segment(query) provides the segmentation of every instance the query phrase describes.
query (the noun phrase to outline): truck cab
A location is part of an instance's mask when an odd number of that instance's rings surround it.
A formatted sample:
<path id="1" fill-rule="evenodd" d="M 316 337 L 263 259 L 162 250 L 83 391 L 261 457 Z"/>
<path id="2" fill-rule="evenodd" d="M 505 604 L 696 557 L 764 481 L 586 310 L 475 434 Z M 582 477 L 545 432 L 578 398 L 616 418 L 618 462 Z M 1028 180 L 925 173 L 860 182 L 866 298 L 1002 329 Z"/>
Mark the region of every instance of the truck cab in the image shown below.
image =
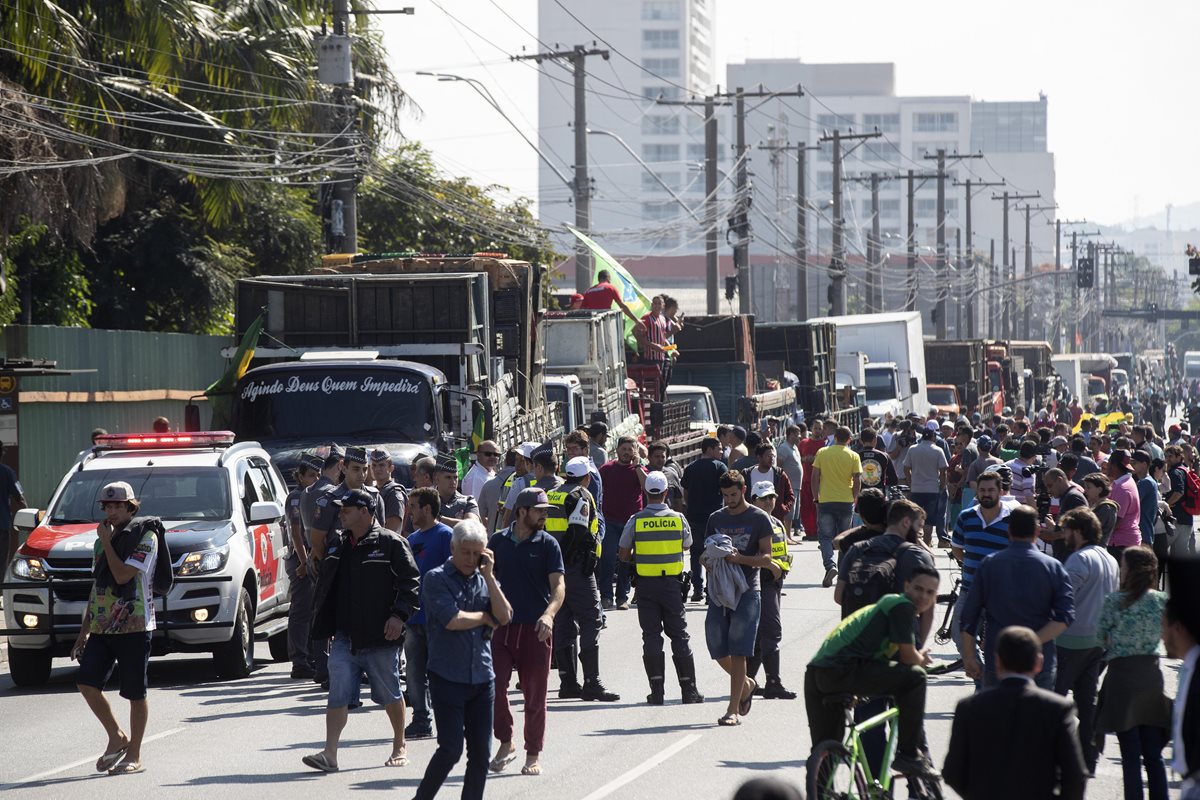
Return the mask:
<path id="1" fill-rule="evenodd" d="M 889 413 L 894 417 L 903 416 L 906 410 L 905 399 L 912 394 L 906 391 L 902 397 L 898 368 L 894 362 L 867 363 L 864 371 L 865 375 L 866 399 L 869 415 L 877 418 Z"/>
<path id="2" fill-rule="evenodd" d="M 1129 391 L 1129 377 L 1126 369 L 1116 368 L 1111 371 L 1112 385 L 1112 392 L 1114 396 L 1128 395 Z"/>
<path id="3" fill-rule="evenodd" d="M 704 386 L 692 385 L 669 385 L 666 391 L 667 398 L 672 401 L 686 400 L 691 404 L 690 424 L 690 430 L 704 432 L 708 435 L 715 435 L 717 427 L 720 423 L 715 399 L 710 389 Z"/>
<path id="4" fill-rule="evenodd" d="M 574 375 L 545 375 L 544 382 L 547 403 L 556 404 L 560 407 L 565 430 L 574 430 L 589 422 L 584 409 L 584 398 L 581 383 L 578 377 Z"/>
<path id="5" fill-rule="evenodd" d="M 953 385 L 943 384 L 927 384 L 927 395 L 931 405 L 941 413 L 948 414 L 952 413 L 957 414 L 962 412 L 961 403 L 957 388 Z"/>

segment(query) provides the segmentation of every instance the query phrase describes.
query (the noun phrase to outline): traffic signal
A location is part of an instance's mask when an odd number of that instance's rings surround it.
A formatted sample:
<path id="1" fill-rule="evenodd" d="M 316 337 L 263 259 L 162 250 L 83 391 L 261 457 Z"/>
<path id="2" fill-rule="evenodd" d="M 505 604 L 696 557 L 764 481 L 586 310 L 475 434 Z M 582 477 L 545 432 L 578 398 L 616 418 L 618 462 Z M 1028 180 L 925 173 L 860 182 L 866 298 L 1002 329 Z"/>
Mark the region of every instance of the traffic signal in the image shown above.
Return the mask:
<path id="1" fill-rule="evenodd" d="M 1094 268 L 1093 259 L 1084 257 L 1078 260 L 1076 270 L 1077 288 L 1092 288 L 1094 285 Z"/>

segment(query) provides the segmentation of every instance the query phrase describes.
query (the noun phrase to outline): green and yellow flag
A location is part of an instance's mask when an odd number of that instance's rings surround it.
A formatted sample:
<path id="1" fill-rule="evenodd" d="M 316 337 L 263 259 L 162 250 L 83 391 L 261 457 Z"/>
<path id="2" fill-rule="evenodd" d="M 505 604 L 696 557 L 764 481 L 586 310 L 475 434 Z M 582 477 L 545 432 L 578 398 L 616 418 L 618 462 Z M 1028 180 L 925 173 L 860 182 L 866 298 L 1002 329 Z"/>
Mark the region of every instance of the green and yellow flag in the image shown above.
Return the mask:
<path id="1" fill-rule="evenodd" d="M 265 324 L 265 313 L 261 313 L 249 327 L 224 374 L 206 389 L 204 393 L 212 405 L 212 428 L 221 429 L 229 427 L 232 416 L 232 398 L 237 381 L 245 374 L 254 355 L 259 336 Z"/>
<path id="2" fill-rule="evenodd" d="M 484 441 L 486 434 L 486 421 L 485 406 L 479 403 L 479 407 L 476 412 L 471 437 L 472 451 L 477 451 L 482 441 Z"/>
<path id="3" fill-rule="evenodd" d="M 568 226 L 572 233 L 587 246 L 593 256 L 593 283 L 601 270 L 607 270 L 614 286 L 620 291 L 622 299 L 632 312 L 639 318 L 650 312 L 651 304 L 638 283 L 628 271 L 613 257 L 595 242 L 579 231 Z M 625 338 L 630 347 L 637 351 L 637 345 L 633 332 L 634 322 L 625 317 Z"/>

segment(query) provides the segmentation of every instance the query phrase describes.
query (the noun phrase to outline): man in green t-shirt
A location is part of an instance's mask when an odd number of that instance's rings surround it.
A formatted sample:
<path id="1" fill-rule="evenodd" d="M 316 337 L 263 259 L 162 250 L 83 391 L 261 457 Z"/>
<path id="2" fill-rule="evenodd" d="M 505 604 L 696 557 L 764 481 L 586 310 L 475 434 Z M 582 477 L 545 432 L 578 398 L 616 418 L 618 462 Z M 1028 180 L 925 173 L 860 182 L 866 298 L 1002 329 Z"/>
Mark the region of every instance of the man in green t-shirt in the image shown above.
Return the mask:
<path id="1" fill-rule="evenodd" d="M 903 774 L 932 775 L 935 769 L 919 749 L 922 740 L 926 685 L 924 667 L 932 663 L 927 649 L 917 649 L 914 619 L 936 605 L 939 574 L 935 568 L 916 566 L 904 587 L 904 594 L 890 594 L 848 616 L 828 635 L 808 666 L 805 678 L 805 702 L 813 747 L 828 739 L 842 740 L 844 730 L 844 712 L 838 704 L 827 705 L 825 701 L 828 696 L 848 693 L 861 697 L 891 696 L 899 711 L 898 748 L 892 769 Z"/>

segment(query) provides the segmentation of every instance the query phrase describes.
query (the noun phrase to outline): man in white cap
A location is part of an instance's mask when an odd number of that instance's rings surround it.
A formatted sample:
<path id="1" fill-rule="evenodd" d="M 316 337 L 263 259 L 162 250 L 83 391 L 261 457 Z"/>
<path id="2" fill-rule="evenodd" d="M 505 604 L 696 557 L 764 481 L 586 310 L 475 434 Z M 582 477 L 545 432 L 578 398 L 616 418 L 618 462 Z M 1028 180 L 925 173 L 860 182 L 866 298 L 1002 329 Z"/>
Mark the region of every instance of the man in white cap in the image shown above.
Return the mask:
<path id="1" fill-rule="evenodd" d="M 590 701 L 612 702 L 620 699 L 618 694 L 607 691 L 599 676 L 599 651 L 598 640 L 602 619 L 599 590 L 595 575 L 600 553 L 598 510 L 590 491 L 590 458 L 576 457 L 567 462 L 565 483 L 546 490 L 552 507 L 547 514 L 545 530 L 559 542 L 565 566 L 565 600 L 554 619 L 554 646 L 560 682 L 559 699 L 578 698 Z M 534 463 L 557 468 L 557 461 L 552 453 L 536 455 Z M 577 682 L 576 659 L 583 665 L 584 681 L 582 686 Z"/>
<path id="2" fill-rule="evenodd" d="M 511 525 L 514 517 L 513 511 L 509 499 L 515 500 L 522 490 L 531 486 L 534 480 L 532 457 L 540 445 L 536 442 L 523 442 L 516 447 L 517 458 L 515 471 L 506 482 L 500 493 L 498 519 L 495 526 L 495 530 Z"/>
<path id="3" fill-rule="evenodd" d="M 647 704 L 662 705 L 665 700 L 665 660 L 662 633 L 671 639 L 673 658 L 684 704 L 701 703 L 703 699 L 696 686 L 694 662 L 683 603 L 689 583 L 685 565 L 692 541 L 692 532 L 684 515 L 669 508 L 666 499 L 669 483 L 664 473 L 655 470 L 646 476 L 644 488 L 648 504 L 628 520 L 619 541 L 619 558 L 626 563 L 632 562 L 638 593 L 637 612 L 643 640 L 643 660 L 650 686 Z"/>
<path id="4" fill-rule="evenodd" d="M 96 763 L 96 770 L 113 774 L 130 774 L 144 771 L 139 753 L 148 720 L 147 669 L 155 620 L 152 590 L 159 553 L 159 539 L 152 526 L 133 522 L 140 505 L 129 482 L 119 481 L 104 485 L 98 500 L 105 519 L 98 524 L 94 555 L 94 581 L 79 635 L 70 655 L 81 663 L 76 685 L 109 737 L 105 751 Z M 129 735 L 122 731 L 102 690 L 116 664 L 121 696 L 131 702 Z M 170 563 L 169 554 L 163 554 L 167 570 Z"/>
<path id="5" fill-rule="evenodd" d="M 790 569 L 791 559 L 787 549 L 787 532 L 782 522 L 774 516 L 777 494 L 774 481 L 764 480 L 754 483 L 751 489 L 751 502 L 770 516 L 772 525 L 771 566 L 760 571 L 761 591 L 761 608 L 754 656 L 747 659 L 747 677 L 756 682 L 755 693 L 767 699 L 796 699 L 796 693 L 785 688 L 780 677 L 780 645 L 782 638 L 781 600 L 783 581 Z M 760 690 L 757 686 L 756 675 L 760 664 L 765 668 L 766 682 Z"/>

